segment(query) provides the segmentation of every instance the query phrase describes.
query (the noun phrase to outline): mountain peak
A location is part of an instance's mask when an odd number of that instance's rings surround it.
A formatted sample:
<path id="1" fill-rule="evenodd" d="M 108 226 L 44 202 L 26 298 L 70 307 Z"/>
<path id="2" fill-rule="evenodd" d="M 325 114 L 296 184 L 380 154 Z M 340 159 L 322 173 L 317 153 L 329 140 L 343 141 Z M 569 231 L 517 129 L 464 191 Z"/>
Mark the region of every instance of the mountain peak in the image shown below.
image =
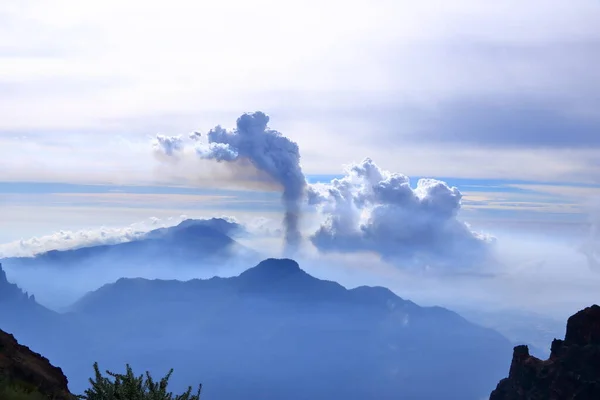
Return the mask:
<path id="1" fill-rule="evenodd" d="M 240 276 L 243 280 L 259 281 L 265 283 L 292 277 L 306 275 L 306 273 L 302 270 L 297 262 L 291 259 L 284 258 L 280 259 L 270 258 L 262 261 L 254 267 L 243 272 Z"/>
<path id="2" fill-rule="evenodd" d="M 573 315 L 568 319 L 565 339 L 565 343 L 570 344 L 577 344 L 583 346 L 591 344 L 594 345 L 600 345 L 600 306 L 595 304 L 582 310 Z"/>

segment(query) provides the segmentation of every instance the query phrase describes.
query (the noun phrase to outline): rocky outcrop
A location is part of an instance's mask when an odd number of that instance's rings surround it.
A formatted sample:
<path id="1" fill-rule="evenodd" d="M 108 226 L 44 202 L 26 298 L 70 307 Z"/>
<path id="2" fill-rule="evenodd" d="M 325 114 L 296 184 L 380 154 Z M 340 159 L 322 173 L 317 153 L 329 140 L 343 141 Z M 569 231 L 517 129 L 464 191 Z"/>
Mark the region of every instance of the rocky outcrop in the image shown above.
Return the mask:
<path id="1" fill-rule="evenodd" d="M 550 359 L 546 360 L 540 360 L 530 355 L 527 346 L 515 346 L 508 378 L 502 380 L 490 396 L 490 400 L 595 400 L 600 399 L 600 306 L 594 305 L 575 314 L 568 319 L 565 340 L 556 339 L 552 342 Z"/>
<path id="2" fill-rule="evenodd" d="M 46 397 L 56 400 L 71 400 L 75 397 L 69 392 L 67 379 L 60 368 L 52 366 L 48 360 L 39 354 L 32 351 L 27 347 L 20 345 L 13 336 L 0 330 L 0 379 L 2 382 L 29 390 L 37 391 Z"/>

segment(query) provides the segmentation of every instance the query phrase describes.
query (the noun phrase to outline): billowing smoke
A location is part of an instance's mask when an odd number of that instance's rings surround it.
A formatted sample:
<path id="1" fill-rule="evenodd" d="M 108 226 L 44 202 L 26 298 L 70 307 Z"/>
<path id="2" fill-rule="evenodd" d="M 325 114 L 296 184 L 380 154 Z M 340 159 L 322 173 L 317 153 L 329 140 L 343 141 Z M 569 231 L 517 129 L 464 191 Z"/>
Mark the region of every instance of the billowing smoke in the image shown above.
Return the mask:
<path id="1" fill-rule="evenodd" d="M 409 178 L 403 175 L 382 170 L 369 158 L 360 163 L 349 166 L 344 177 L 340 179 L 334 179 L 331 183 L 311 185 L 308 191 L 309 203 L 314 204 L 325 217 L 325 221 L 311 238 L 312 243 L 322 252 L 342 252 L 365 251 L 374 252 L 386 259 L 402 262 L 407 265 L 432 266 L 447 264 L 457 267 L 475 263 L 487 254 L 492 238 L 471 231 L 470 227 L 456 218 L 461 206 L 462 195 L 458 189 L 435 179 L 420 179 L 415 189 L 411 187 Z"/>
<path id="2" fill-rule="evenodd" d="M 188 135 L 190 139 L 195 141 L 200 140 L 200 139 L 202 136 L 203 135 L 199 132 L 195 131 Z"/>
<path id="3" fill-rule="evenodd" d="M 266 174 L 267 177 L 282 188 L 282 199 L 285 210 L 284 224 L 285 230 L 285 239 L 287 250 L 292 252 L 300 242 L 301 236 L 299 229 L 299 221 L 301 209 L 301 203 L 305 197 L 306 181 L 300 165 L 300 155 L 298 145 L 277 131 L 268 128 L 269 117 L 262 112 L 246 113 L 237 119 L 236 129 L 230 131 L 218 126 L 208 132 L 208 144 L 202 144 L 197 147 L 197 154 L 204 159 L 210 159 L 226 163 L 247 164 Z"/>

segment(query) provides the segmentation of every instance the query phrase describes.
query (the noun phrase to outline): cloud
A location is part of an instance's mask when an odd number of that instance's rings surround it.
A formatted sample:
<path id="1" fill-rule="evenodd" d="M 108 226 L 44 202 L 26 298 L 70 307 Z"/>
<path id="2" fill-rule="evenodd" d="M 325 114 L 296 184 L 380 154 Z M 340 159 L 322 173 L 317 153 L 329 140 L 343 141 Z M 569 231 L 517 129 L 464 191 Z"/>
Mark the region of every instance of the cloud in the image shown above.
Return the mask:
<path id="1" fill-rule="evenodd" d="M 99 245 L 108 245 L 129 242 L 143 238 L 149 231 L 163 227 L 175 225 L 186 219 L 185 215 L 175 218 L 162 219 L 156 218 L 150 218 L 147 220 L 127 226 L 114 228 L 108 227 L 75 231 L 61 230 L 52 234 L 0 244 L 0 258 L 11 257 L 29 257 L 52 250 L 66 250 Z"/>
<path id="2" fill-rule="evenodd" d="M 534 101 L 513 96 L 492 98 L 464 99 L 440 104 L 435 110 L 422 110 L 417 130 L 408 136 L 416 140 L 434 140 L 439 143 L 454 143 L 474 145 L 485 147 L 528 148 L 532 149 L 547 148 L 577 149 L 594 147 L 600 149 L 600 115 L 594 114 L 590 115 L 573 110 L 569 110 L 567 105 L 561 102 L 553 103 L 540 100 Z"/>
<path id="3" fill-rule="evenodd" d="M 149 153 L 135 158 L 101 139 L 86 147 L 92 136 L 127 135 L 131 140 L 148 132 L 186 132 L 187 126 L 211 125 L 237 117 L 238 110 L 267 108 L 285 134 L 296 138 L 303 151 L 303 171 L 330 172 L 347 160 L 357 160 L 366 152 L 391 170 L 401 170 L 411 175 L 472 174 L 517 178 L 523 175 L 555 179 L 553 163 L 568 164 L 564 176 L 580 179 L 586 171 L 598 170 L 592 160 L 583 164 L 582 154 L 590 143 L 598 147 L 598 135 L 590 136 L 597 124 L 599 79 L 591 65 L 598 65 L 600 4 L 594 0 L 520 2 L 509 0 L 485 6 L 475 0 L 459 0 L 448 4 L 437 0 L 415 1 L 318 2 L 319 14 L 309 7 L 266 0 L 250 5 L 232 1 L 205 3 L 176 0 L 177 6 L 166 8 L 137 0 L 100 2 L 92 7 L 70 0 L 60 0 L 60 7 L 24 0 L 19 7 L 0 5 L 0 88 L 0 142 L 0 167 L 13 177 L 26 175 L 51 180 L 79 179 L 73 170 L 104 181 L 120 179 L 137 184 L 154 165 Z M 12 155 L 10 136 L 25 133 L 53 140 L 53 146 L 36 137 L 40 150 L 24 143 L 15 143 L 39 162 L 26 164 L 21 153 Z M 528 152 L 530 147 L 559 149 L 564 144 L 578 148 L 577 152 L 544 154 Z M 439 146 L 442 154 L 431 157 L 396 156 L 390 145 L 415 155 Z M 443 151 L 453 142 L 467 154 L 451 155 Z M 269 51 L 258 51 L 247 43 L 269 43 Z M 481 145 L 504 147 L 483 155 Z M 136 13 L 136 28 L 132 30 L 130 13 Z M 410 149 L 405 137 L 416 140 Z M 303 129 L 308 124 L 318 125 L 318 129 Z M 197 24 L 197 15 L 203 15 L 203 23 Z M 319 118 L 328 119 L 329 130 Z M 383 131 L 381 141 L 372 139 Z M 104 160 L 110 150 L 111 164 Z M 75 132 L 73 141 L 65 131 Z M 488 161 L 479 164 L 479 154 Z M 328 146 L 337 146 L 333 155 Z"/>
<path id="4" fill-rule="evenodd" d="M 80 230 L 61 230 L 51 234 L 0 244 L 0 258 L 15 257 L 30 257 L 53 250 L 67 250 L 102 245 L 110 245 L 129 242 L 147 238 L 158 238 L 173 232 L 195 226 L 203 226 L 211 228 L 233 238 L 254 239 L 282 237 L 283 233 L 272 220 L 264 217 L 254 217 L 246 218 L 242 221 L 232 216 L 189 218 L 184 214 L 178 217 L 158 218 L 154 217 L 122 227 L 102 227 Z"/>
<path id="5" fill-rule="evenodd" d="M 176 156 L 183 151 L 184 146 L 183 141 L 181 136 L 167 136 L 158 134 L 152 144 L 154 150 L 156 154 L 161 155 L 172 157 Z"/>
<path id="6" fill-rule="evenodd" d="M 312 243 L 322 252 L 351 252 L 370 251 L 378 254 L 385 259 L 392 260 L 404 265 L 411 265 L 437 267 L 441 266 L 457 268 L 465 266 L 472 267 L 487 260 L 493 237 L 473 232 L 468 225 L 458 220 L 462 195 L 458 189 L 436 179 L 420 179 L 415 188 L 411 188 L 408 176 L 383 170 L 368 158 L 359 163 L 348 166 L 344 177 L 327 184 L 316 184 L 309 187 L 309 203 L 316 206 L 326 220 L 311 237 Z"/>

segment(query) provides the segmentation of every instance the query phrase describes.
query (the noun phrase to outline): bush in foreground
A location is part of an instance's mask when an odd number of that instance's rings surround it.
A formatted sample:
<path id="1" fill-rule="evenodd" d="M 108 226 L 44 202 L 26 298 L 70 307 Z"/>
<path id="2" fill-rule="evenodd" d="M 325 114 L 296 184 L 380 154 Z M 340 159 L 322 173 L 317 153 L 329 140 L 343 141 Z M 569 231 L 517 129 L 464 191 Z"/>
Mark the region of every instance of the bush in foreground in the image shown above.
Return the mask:
<path id="1" fill-rule="evenodd" d="M 95 379 L 91 378 L 90 381 L 91 387 L 85 391 L 84 395 L 78 396 L 78 398 L 86 400 L 199 400 L 202 387 L 200 383 L 196 394 L 192 394 L 192 387 L 188 387 L 187 391 L 179 395 L 173 395 L 167 388 L 173 369 L 170 370 L 168 374 L 159 381 L 155 381 L 148 372 L 137 377 L 130 366 L 126 364 L 126 374 L 118 374 L 106 370 L 107 377 L 103 376 L 98 366 L 98 363 L 94 363 Z"/>

